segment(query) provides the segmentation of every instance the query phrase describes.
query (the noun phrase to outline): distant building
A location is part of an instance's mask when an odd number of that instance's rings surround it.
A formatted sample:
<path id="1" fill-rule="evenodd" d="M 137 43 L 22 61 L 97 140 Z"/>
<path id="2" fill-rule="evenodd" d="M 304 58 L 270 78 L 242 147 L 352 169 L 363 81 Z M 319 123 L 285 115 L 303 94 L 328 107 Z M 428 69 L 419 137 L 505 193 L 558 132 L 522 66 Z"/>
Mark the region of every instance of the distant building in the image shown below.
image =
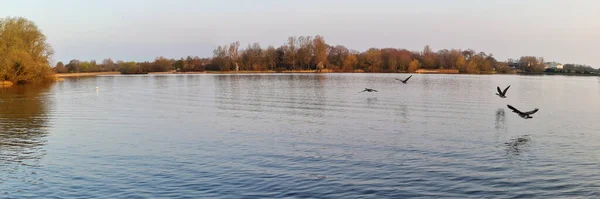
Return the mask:
<path id="1" fill-rule="evenodd" d="M 514 59 L 508 59 L 507 62 L 509 67 L 513 69 L 519 68 L 519 62 Z"/>
<path id="2" fill-rule="evenodd" d="M 563 65 L 559 63 L 555 62 L 546 62 L 545 64 L 545 68 L 561 69 L 563 69 Z"/>

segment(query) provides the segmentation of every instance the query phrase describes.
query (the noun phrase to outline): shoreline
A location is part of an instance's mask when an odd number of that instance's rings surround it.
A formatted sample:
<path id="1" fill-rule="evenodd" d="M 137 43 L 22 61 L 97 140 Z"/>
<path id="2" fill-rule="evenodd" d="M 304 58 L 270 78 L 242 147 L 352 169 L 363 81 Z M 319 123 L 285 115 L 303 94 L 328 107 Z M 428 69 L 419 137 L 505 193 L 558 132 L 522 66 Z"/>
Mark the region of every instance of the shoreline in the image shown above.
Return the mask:
<path id="1" fill-rule="evenodd" d="M 318 73 L 324 74 L 327 73 L 370 73 L 368 72 L 335 72 L 329 71 L 317 72 L 314 70 L 302 70 L 282 71 L 267 70 L 263 71 L 215 71 L 193 72 L 178 72 L 174 71 L 164 72 L 149 72 L 148 75 L 175 74 L 262 74 L 285 73 L 295 73 L 299 74 Z M 470 74 L 468 75 L 524 75 L 528 76 L 532 75 L 565 76 L 600 76 L 600 74 L 591 74 L 569 73 L 545 73 L 547 72 L 535 73 L 520 72 L 518 73 L 492 73 Z M 58 81 L 65 78 L 82 77 L 89 77 L 103 75 L 124 75 L 117 71 L 111 72 L 100 72 L 78 73 L 57 73 L 53 75 Z M 464 73 L 457 73 L 453 72 L 447 73 L 440 71 L 432 72 L 416 72 L 412 74 L 444 74 L 455 75 L 466 74 Z M 399 74 L 406 74 L 409 72 L 396 72 Z M 5 83 L 4 86 L 8 86 Z"/>
<path id="2" fill-rule="evenodd" d="M 121 73 L 117 71 L 113 71 L 115 72 L 99 72 L 81 73 L 58 73 L 54 74 L 54 77 L 59 78 L 79 77 L 86 77 L 102 75 L 120 75 Z"/>

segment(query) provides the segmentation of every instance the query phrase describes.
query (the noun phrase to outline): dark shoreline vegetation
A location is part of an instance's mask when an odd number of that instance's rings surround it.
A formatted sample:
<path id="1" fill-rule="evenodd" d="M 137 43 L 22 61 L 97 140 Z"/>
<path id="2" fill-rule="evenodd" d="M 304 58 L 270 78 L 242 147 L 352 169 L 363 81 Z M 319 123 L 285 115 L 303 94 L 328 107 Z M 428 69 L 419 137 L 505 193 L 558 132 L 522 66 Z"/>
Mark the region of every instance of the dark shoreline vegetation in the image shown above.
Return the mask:
<path id="1" fill-rule="evenodd" d="M 349 49 L 341 45 L 328 45 L 322 36 L 311 36 L 289 37 L 285 43 L 277 48 L 273 46 L 262 48 L 259 43 L 248 44 L 246 48 L 240 49 L 240 42 L 216 47 L 211 58 L 189 57 L 178 59 L 170 59 L 158 56 L 154 61 L 138 62 L 113 61 L 110 57 L 97 64 L 96 60 L 86 61 L 72 60 L 65 64 L 59 61 L 52 69 L 49 61 L 53 53 L 51 46 L 46 42 L 46 38 L 34 23 L 22 17 L 7 17 L 0 20 L 0 86 L 19 84 L 49 82 L 57 79 L 52 73 L 79 73 L 112 72 L 118 71 L 122 74 L 145 74 L 155 72 L 203 72 L 207 71 L 234 72 L 242 71 L 249 72 L 351 72 L 390 73 L 411 73 L 482 74 L 539 74 L 598 75 L 600 71 L 589 66 L 566 63 L 562 69 L 547 68 L 543 58 L 532 56 L 524 56 L 517 60 L 497 61 L 491 53 L 477 52 L 471 49 L 444 49 L 434 52 L 428 45 L 421 51 L 413 51 L 397 48 L 371 48 L 363 52 Z"/>

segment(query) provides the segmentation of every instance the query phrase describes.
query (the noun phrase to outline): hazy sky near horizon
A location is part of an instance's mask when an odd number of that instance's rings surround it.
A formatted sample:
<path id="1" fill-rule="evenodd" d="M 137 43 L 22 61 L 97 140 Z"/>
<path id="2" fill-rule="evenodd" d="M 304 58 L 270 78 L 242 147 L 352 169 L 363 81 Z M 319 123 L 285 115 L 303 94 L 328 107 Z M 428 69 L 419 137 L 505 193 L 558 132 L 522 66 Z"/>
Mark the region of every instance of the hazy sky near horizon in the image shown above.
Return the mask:
<path id="1" fill-rule="evenodd" d="M 497 59 L 517 58 L 523 55 L 542 56 L 547 61 L 587 64 L 596 68 L 600 67 L 600 60 L 595 58 L 600 49 L 600 1 L 590 0 L 514 0 L 492 1 L 468 0 L 290 0 L 162 0 L 51 0 L 0 0 L 0 16 L 21 16 L 34 21 L 48 38 L 55 51 L 54 61 L 103 59 L 143 61 L 153 59 L 158 56 L 177 58 L 189 55 L 204 57 L 211 56 L 215 46 L 240 41 L 243 47 L 252 42 L 258 42 L 264 47 L 271 45 L 279 46 L 285 42 L 288 36 L 322 35 L 330 45 L 340 44 L 352 49 L 363 51 L 371 47 L 383 48 L 390 47 L 421 51 L 425 45 L 429 45 L 435 50 L 446 48 L 472 49 L 494 54 Z"/>

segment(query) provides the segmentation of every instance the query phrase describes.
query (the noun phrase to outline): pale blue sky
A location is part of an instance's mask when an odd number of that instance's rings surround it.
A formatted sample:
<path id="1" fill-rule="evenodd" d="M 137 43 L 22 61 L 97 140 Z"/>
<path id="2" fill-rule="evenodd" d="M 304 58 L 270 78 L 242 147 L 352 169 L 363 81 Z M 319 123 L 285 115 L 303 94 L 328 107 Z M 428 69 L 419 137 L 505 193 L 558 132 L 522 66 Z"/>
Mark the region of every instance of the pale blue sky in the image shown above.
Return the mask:
<path id="1" fill-rule="evenodd" d="M 243 46 L 250 42 L 260 42 L 262 46 L 283 44 L 288 36 L 313 35 L 322 34 L 329 44 L 342 44 L 349 48 L 362 51 L 372 47 L 394 47 L 420 51 L 427 43 L 435 50 L 443 48 L 469 48 L 494 54 L 498 59 L 517 58 L 522 55 L 542 56 L 548 61 L 580 63 L 600 67 L 600 61 L 595 57 L 600 51 L 600 1 L 588 0 L 559 1 L 555 0 L 505 0 L 501 1 L 463 0 L 267 0 L 244 1 L 240 0 L 167 0 L 0 0 L 0 16 L 22 16 L 34 21 L 42 30 L 55 50 L 54 61 L 67 61 L 74 58 L 84 60 L 110 58 L 117 60 L 152 60 L 155 56 L 178 57 L 190 55 L 205 57 L 212 56 L 213 47 L 239 40 Z"/>

